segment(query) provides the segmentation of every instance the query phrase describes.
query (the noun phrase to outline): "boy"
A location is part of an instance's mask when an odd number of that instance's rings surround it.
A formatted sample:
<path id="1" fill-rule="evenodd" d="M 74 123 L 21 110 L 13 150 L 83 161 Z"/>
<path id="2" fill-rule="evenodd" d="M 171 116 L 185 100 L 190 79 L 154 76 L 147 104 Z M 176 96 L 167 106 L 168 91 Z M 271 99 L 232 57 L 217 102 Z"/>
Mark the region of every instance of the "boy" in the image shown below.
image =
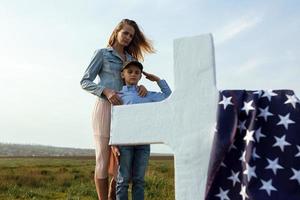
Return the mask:
<path id="1" fill-rule="evenodd" d="M 172 93 L 166 81 L 161 79 L 155 75 L 143 72 L 143 66 L 140 62 L 136 61 L 131 61 L 125 63 L 122 68 L 121 72 L 121 76 L 125 84 L 119 94 L 124 104 L 134 104 L 141 103 L 154 102 L 161 101 L 167 98 Z M 116 153 L 120 156 L 119 161 L 119 165 L 116 188 L 116 194 L 117 200 L 128 200 L 128 190 L 129 182 L 132 181 L 132 200 L 144 200 L 144 177 L 150 154 L 150 145 L 134 145 L 132 146 L 119 146 L 119 152 Z M 147 77 L 146 78 L 157 83 L 161 90 L 161 92 L 153 92 L 149 91 L 145 97 L 140 97 L 138 94 L 137 85 L 143 74 Z"/>

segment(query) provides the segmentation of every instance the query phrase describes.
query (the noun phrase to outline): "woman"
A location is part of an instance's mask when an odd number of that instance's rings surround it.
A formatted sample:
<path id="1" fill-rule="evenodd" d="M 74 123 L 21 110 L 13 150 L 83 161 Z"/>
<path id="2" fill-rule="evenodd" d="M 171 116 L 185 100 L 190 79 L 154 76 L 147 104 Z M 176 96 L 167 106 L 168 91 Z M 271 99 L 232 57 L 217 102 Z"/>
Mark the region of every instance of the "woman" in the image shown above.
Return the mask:
<path id="1" fill-rule="evenodd" d="M 96 51 L 80 83 L 83 89 L 99 97 L 96 102 L 92 118 L 96 153 L 95 182 L 97 193 L 100 200 L 108 200 L 108 165 L 110 150 L 109 144 L 110 118 L 111 104 L 116 105 L 122 104 L 121 98 L 116 93 L 122 88 L 123 84 L 120 74 L 122 66 L 125 61 L 137 60 L 142 61 L 145 53 L 154 53 L 154 49 L 151 43 L 140 30 L 135 21 L 127 19 L 123 19 L 115 28 L 110 37 L 108 47 Z M 147 92 L 144 86 L 139 86 L 139 96 L 145 96 Z M 97 84 L 93 82 L 98 74 L 100 80 Z"/>

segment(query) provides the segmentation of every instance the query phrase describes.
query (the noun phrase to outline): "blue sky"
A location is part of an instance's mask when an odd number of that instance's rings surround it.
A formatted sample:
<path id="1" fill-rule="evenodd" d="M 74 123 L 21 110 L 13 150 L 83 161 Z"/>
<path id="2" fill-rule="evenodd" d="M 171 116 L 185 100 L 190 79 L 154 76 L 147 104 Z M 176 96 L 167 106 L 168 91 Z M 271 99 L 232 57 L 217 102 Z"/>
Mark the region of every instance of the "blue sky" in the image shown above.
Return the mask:
<path id="1" fill-rule="evenodd" d="M 300 91 L 300 41 L 299 37 L 300 29 L 300 1 L 295 0 L 279 1 L 212 1 L 188 0 L 184 1 L 156 0 L 149 1 L 133 0 L 98 1 L 94 0 L 82 1 L 59 0 L 45 1 L 32 0 L 24 1 L 0 0 L 0 71 L 0 87 L 1 91 L 0 106 L 0 142 L 45 144 L 59 146 L 89 148 L 93 147 L 92 133 L 90 118 L 95 98 L 81 89 L 79 83 L 80 79 L 92 56 L 94 50 L 106 46 L 108 38 L 116 25 L 121 19 L 126 18 L 134 19 L 153 42 L 158 53 L 146 57 L 144 65 L 147 70 L 160 76 L 168 81 L 172 89 L 174 84 L 173 73 L 173 39 L 181 37 L 212 33 L 215 41 L 215 48 L 217 79 L 217 88 L 225 89 L 293 89 L 299 97 Z M 150 90 L 158 90 L 155 85 L 144 80 L 141 82 Z"/>

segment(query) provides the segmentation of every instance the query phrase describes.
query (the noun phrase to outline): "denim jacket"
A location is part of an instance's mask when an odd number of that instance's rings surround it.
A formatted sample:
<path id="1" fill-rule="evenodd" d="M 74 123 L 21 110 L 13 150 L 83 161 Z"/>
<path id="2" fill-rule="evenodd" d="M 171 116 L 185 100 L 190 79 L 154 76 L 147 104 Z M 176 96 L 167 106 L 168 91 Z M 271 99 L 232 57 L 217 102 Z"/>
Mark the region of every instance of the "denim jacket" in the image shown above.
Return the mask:
<path id="1" fill-rule="evenodd" d="M 107 99 L 102 93 L 105 88 L 109 88 L 118 91 L 122 89 L 123 83 L 122 79 L 120 74 L 123 62 L 119 54 L 111 47 L 101 49 L 96 50 L 92 59 L 84 74 L 83 78 L 81 79 L 80 83 L 83 89 L 101 98 Z M 126 61 L 130 61 L 135 59 L 131 55 L 126 52 Z M 100 80 L 97 84 L 94 81 L 98 74 Z"/>

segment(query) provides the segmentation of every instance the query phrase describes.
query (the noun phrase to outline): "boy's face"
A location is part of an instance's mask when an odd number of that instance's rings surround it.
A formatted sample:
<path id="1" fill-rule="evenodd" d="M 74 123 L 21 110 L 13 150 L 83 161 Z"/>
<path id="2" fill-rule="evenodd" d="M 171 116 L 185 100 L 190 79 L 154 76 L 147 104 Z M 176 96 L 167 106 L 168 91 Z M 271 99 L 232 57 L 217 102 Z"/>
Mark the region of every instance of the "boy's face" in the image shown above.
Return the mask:
<path id="1" fill-rule="evenodd" d="M 141 69 L 138 67 L 134 65 L 130 65 L 124 69 L 121 73 L 121 77 L 123 78 L 126 85 L 137 85 L 139 80 L 140 80 L 142 75 L 141 73 Z"/>

